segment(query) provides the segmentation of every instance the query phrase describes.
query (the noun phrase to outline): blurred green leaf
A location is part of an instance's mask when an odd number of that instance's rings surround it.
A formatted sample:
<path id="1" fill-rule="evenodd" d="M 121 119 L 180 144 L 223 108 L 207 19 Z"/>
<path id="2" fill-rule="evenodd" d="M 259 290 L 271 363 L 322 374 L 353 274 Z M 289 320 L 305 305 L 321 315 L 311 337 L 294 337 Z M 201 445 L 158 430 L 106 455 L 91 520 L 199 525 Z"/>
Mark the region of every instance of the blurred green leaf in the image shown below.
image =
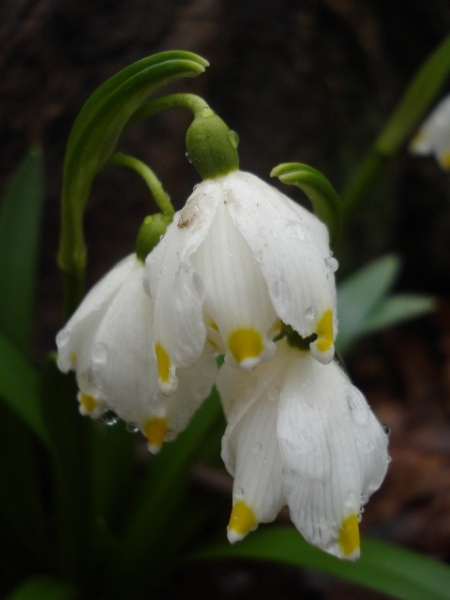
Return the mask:
<path id="1" fill-rule="evenodd" d="M 400 268 L 400 259 L 394 255 L 387 255 L 362 268 L 339 284 L 337 293 L 339 330 L 336 346 L 339 352 L 344 353 L 350 345 L 363 331 L 367 321 L 386 296 L 397 276 Z"/>
<path id="2" fill-rule="evenodd" d="M 41 151 L 34 147 L 19 166 L 7 189 L 0 213 L 0 280 L 2 293 L 0 295 L 0 332 L 23 354 L 28 355 L 30 350 L 35 289 L 43 194 L 43 161 Z"/>
<path id="3" fill-rule="evenodd" d="M 131 593 L 130 581 L 134 582 L 138 591 L 142 584 L 142 577 L 146 578 L 146 566 L 150 562 L 155 570 L 167 568 L 170 562 L 168 558 L 162 555 L 159 550 L 162 544 L 166 547 L 164 538 L 172 523 L 177 512 L 183 510 L 186 486 L 191 476 L 193 463 L 202 455 L 204 443 L 215 431 L 223 416 L 219 395 L 215 388 L 194 416 L 186 430 L 181 433 L 175 441 L 164 445 L 160 454 L 152 460 L 144 486 L 139 495 L 137 504 L 132 513 L 124 543 L 124 560 L 121 580 L 118 584 L 118 589 L 127 589 Z"/>
<path id="4" fill-rule="evenodd" d="M 94 520 L 92 490 L 92 456 L 91 447 L 92 425 L 91 420 L 80 418 L 77 412 L 78 403 L 76 399 L 77 388 L 72 374 L 66 375 L 60 372 L 56 364 L 55 357 L 51 354 L 44 365 L 40 384 L 41 400 L 44 419 L 51 441 L 51 455 L 50 474 L 53 484 L 51 490 L 52 514 L 54 518 L 56 556 L 58 560 L 60 577 L 73 581 L 81 581 L 89 576 L 92 560 L 92 552 Z"/>
<path id="5" fill-rule="evenodd" d="M 450 36 L 446 36 L 438 46 L 424 61 L 410 82 L 405 92 L 391 114 L 385 125 L 377 137 L 372 147 L 364 158 L 345 189 L 341 194 L 342 208 L 345 218 L 355 213 L 358 206 L 380 177 L 383 171 L 390 162 L 414 133 L 416 128 L 424 117 L 441 90 L 450 73 Z"/>
<path id="6" fill-rule="evenodd" d="M 16 559 L 20 556 L 17 572 L 22 576 L 27 573 L 27 568 L 50 568 L 53 563 L 53 555 L 48 526 L 44 484 L 41 478 L 42 456 L 41 448 L 26 426 L 6 404 L 0 404 L 0 420 L 1 424 L 0 447 L 0 518 L 8 523 L 6 528 L 4 523 L 0 523 L 0 553 L 7 555 L 0 562 L 8 562 L 7 556 L 12 548 L 16 549 Z M 13 573 L 17 570 L 13 568 Z"/>
<path id="7" fill-rule="evenodd" d="M 18 587 L 13 593 L 8 596 L 7 600 L 76 600 L 79 596 L 77 590 L 69 584 L 56 580 L 50 577 L 41 576 L 29 580 Z"/>
<path id="8" fill-rule="evenodd" d="M 436 307 L 436 301 L 433 297 L 410 294 L 399 294 L 386 298 L 374 311 L 367 320 L 363 329 L 363 333 L 378 331 L 382 329 L 423 315 L 432 312 Z"/>
<path id="9" fill-rule="evenodd" d="M 365 538 L 362 541 L 360 561 L 353 562 L 341 561 L 307 544 L 298 532 L 293 528 L 275 526 L 264 528 L 252 534 L 234 546 L 225 543 L 208 547 L 201 551 L 192 555 L 190 559 L 207 561 L 219 559 L 253 559 L 276 562 L 318 570 L 362 586 L 370 588 L 403 600 L 448 600 L 450 587 L 450 567 L 423 555 L 389 544 Z"/>
<path id="10" fill-rule="evenodd" d="M 0 334 L 0 398 L 7 403 L 45 444 L 50 445 L 49 437 L 41 411 L 39 399 L 38 375 L 21 354 L 4 336 Z"/>

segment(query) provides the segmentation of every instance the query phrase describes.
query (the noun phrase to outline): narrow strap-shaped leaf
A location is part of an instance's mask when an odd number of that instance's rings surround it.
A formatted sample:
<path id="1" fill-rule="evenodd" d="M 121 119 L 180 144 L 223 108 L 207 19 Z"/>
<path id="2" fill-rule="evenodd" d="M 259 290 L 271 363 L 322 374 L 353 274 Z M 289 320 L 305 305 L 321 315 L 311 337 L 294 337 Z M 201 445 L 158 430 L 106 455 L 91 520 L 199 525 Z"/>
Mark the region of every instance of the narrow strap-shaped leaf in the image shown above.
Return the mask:
<path id="1" fill-rule="evenodd" d="M 48 576 L 39 576 L 23 583 L 15 589 L 13 593 L 8 596 L 7 600 L 76 600 L 79 596 L 79 592 L 70 584 L 56 580 Z"/>
<path id="2" fill-rule="evenodd" d="M 426 112 L 439 93 L 450 73 L 450 36 L 447 36 L 431 54 L 425 60 L 412 79 L 405 92 L 397 104 L 387 122 L 375 140 L 372 147 L 363 159 L 355 173 L 341 194 L 343 212 L 345 217 L 351 216 L 355 211 L 358 205 L 380 176 L 382 172 L 392 159 L 413 134 L 420 121 L 425 116 Z"/>
<path id="3" fill-rule="evenodd" d="M 124 69 L 108 80 L 91 96 L 83 107 L 73 127 L 68 143 L 64 167 L 62 197 L 62 227 L 58 259 L 61 269 L 68 274 L 67 284 L 70 301 L 66 312 L 72 311 L 82 294 L 86 251 L 82 223 L 84 210 L 94 178 L 100 172 L 114 152 L 119 138 L 126 124 L 137 109 L 160 87 L 182 77 L 193 77 L 203 72 L 208 63 L 200 57 L 192 53 L 180 51 L 173 51 L 160 53 L 144 59 Z"/>
<path id="4" fill-rule="evenodd" d="M 363 267 L 340 283 L 337 291 L 339 327 L 339 333 L 336 342 L 336 346 L 341 353 L 345 353 L 349 346 L 363 330 L 369 317 L 383 300 L 397 277 L 400 267 L 400 259 L 395 255 L 389 254 Z"/>
<path id="5" fill-rule="evenodd" d="M 335 245 L 339 234 L 341 222 L 341 210 L 339 198 L 336 192 L 330 183 L 321 172 L 305 164 L 299 163 L 283 163 L 274 168 L 271 172 L 271 176 L 276 176 L 285 184 L 297 186 L 304 192 L 310 201 L 316 216 L 326 224 L 330 232 L 331 246 Z"/>
<path id="6" fill-rule="evenodd" d="M 38 375 L 23 357 L 21 353 L 2 335 L 0 335 L 0 400 L 6 402 L 19 417 L 26 423 L 42 442 L 50 446 L 49 438 L 41 410 L 39 399 Z"/>
<path id="7" fill-rule="evenodd" d="M 450 567 L 423 555 L 386 543 L 364 538 L 361 547 L 362 557 L 357 563 L 342 561 L 308 545 L 294 528 L 274 526 L 262 529 L 250 535 L 244 540 L 233 546 L 225 544 L 209 547 L 195 554 L 192 558 L 209 561 L 215 559 L 254 559 L 277 562 L 319 570 L 337 577 L 384 593 L 403 600 L 448 600 L 450 585 Z"/>
<path id="8" fill-rule="evenodd" d="M 43 188 L 43 163 L 41 151 L 37 148 L 32 148 L 21 163 L 7 189 L 0 211 L 0 332 L 20 351 L 28 357 L 30 349 L 38 251 L 42 210 Z"/>
<path id="9" fill-rule="evenodd" d="M 435 298 L 428 296 L 409 294 L 398 294 L 387 298 L 376 309 L 374 313 L 370 315 L 364 326 L 363 332 L 366 333 L 372 332 L 410 320 L 427 314 L 435 310 L 437 303 Z"/>
<path id="10" fill-rule="evenodd" d="M 53 478 L 53 485 L 51 490 L 54 507 L 52 512 L 55 522 L 56 544 L 56 557 L 59 562 L 59 572 L 63 578 L 80 581 L 88 574 L 92 560 L 92 553 L 94 518 L 91 478 L 92 474 L 91 440 L 92 432 L 90 419 L 79 418 L 77 414 L 76 388 L 74 377 L 63 374 L 58 370 L 53 355 L 47 359 L 42 372 L 41 387 L 41 399 L 44 418 L 52 442 L 51 465 L 51 474 Z"/>

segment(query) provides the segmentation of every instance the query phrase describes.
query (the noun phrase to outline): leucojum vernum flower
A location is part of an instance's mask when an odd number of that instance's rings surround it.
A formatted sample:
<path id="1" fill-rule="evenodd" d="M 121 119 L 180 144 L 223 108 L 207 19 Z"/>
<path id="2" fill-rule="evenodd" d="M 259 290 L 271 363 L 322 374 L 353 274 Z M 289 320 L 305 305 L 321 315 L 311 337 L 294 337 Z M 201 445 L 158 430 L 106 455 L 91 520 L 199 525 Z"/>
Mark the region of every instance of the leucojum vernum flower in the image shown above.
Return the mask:
<path id="1" fill-rule="evenodd" d="M 228 537 L 231 543 L 238 542 L 261 523 L 273 521 L 282 507 L 288 505 L 293 523 L 308 542 L 340 558 L 354 560 L 360 555 L 359 524 L 363 505 L 382 483 L 388 465 L 387 436 L 363 397 L 334 358 L 334 344 L 338 329 L 335 282 L 337 263 L 330 250 L 328 228 L 318 217 L 253 174 L 239 170 L 236 135 L 203 102 L 186 135 L 187 154 L 202 178 L 181 210 L 175 213 L 163 236 L 142 247 L 119 263 L 91 290 L 57 337 L 58 363 L 62 371 L 75 370 L 79 391 L 80 413 L 97 418 L 111 411 L 146 435 L 149 450 L 154 453 L 184 429 L 215 383 L 220 394 L 227 423 L 222 442 L 222 458 L 234 482 Z M 224 356 L 224 365 L 218 371 L 216 357 Z"/>

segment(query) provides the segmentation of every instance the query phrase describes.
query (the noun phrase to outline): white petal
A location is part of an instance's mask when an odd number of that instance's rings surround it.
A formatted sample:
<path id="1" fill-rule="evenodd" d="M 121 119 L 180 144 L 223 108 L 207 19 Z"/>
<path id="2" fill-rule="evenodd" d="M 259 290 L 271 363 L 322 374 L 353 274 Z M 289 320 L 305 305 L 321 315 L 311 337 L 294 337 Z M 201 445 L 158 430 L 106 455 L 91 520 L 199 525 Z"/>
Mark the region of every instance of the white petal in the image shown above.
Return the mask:
<path id="1" fill-rule="evenodd" d="M 92 336 L 96 326 L 102 317 L 105 307 L 121 285 L 125 277 L 134 269 L 136 258 L 133 254 L 126 257 L 111 269 L 88 293 L 76 311 L 56 337 L 56 342 L 58 350 L 58 366 L 64 373 L 74 368 L 79 356 L 83 355 L 84 349 L 90 345 L 88 338 Z"/>
<path id="2" fill-rule="evenodd" d="M 222 189 L 222 178 L 215 182 L 222 197 L 209 234 L 192 257 L 192 262 L 203 283 L 205 291 L 205 300 L 204 311 L 208 322 L 213 323 L 220 336 L 225 353 L 225 361 L 249 370 L 262 360 L 270 359 L 275 349 L 272 340 L 272 333 L 277 317 L 268 294 L 267 286 L 252 251 L 232 222 L 227 209 L 227 195 Z"/>
<path id="3" fill-rule="evenodd" d="M 124 280 L 109 304 L 97 329 L 89 355 L 98 396 L 125 421 L 134 423 L 142 429 L 145 422 L 159 410 L 164 413 L 164 399 L 158 390 L 158 378 L 152 343 L 152 305 L 148 296 L 144 293 L 143 284 L 144 269 L 142 264 L 136 261 L 135 268 Z"/>
<path id="4" fill-rule="evenodd" d="M 424 122 L 418 132 L 411 141 L 410 150 L 415 153 L 424 155 L 434 153 L 443 168 L 449 169 L 450 165 L 450 96 L 446 96 L 433 110 Z"/>
<path id="5" fill-rule="evenodd" d="M 284 490 L 294 523 L 308 541 L 324 550 L 341 558 L 354 559 L 359 556 L 359 543 L 358 520 L 361 505 L 380 485 L 386 472 L 388 463 L 387 438 L 381 426 L 370 410 L 362 394 L 353 386 L 337 364 L 322 365 L 313 360 L 309 354 L 299 355 L 299 359 L 292 363 L 281 394 L 278 421 L 278 438 L 284 470 Z"/>
<path id="6" fill-rule="evenodd" d="M 336 329 L 336 301 L 334 275 L 337 264 L 330 254 L 326 227 L 312 214 L 258 178 L 248 173 L 239 172 L 228 175 L 224 182 L 224 189 L 227 196 L 227 206 L 234 223 L 251 248 L 265 278 L 272 303 L 279 318 L 285 323 L 292 326 L 301 336 L 307 337 L 315 333 L 325 313 L 331 311 L 333 324 Z M 318 358 L 324 363 L 332 359 L 334 348 L 332 343 L 322 350 L 314 346 Z M 336 331 L 331 331 L 331 338 L 335 339 Z"/>
<path id="7" fill-rule="evenodd" d="M 218 390 L 226 404 L 233 407 L 228 414 L 229 422 L 222 441 L 222 458 L 229 472 L 234 476 L 233 497 L 233 509 L 228 530 L 229 540 L 233 543 L 241 539 L 259 523 L 273 521 L 284 503 L 282 495 L 282 470 L 276 435 L 277 413 L 277 395 L 272 395 L 270 381 L 273 370 L 267 362 L 254 369 L 251 374 L 245 374 L 224 365 L 218 379 Z M 227 395 L 236 393 L 240 394 L 232 401 Z M 237 381 L 236 387 L 230 381 L 234 374 Z"/>
<path id="8" fill-rule="evenodd" d="M 148 290 L 154 302 L 154 331 L 155 345 L 159 344 L 167 355 L 171 370 L 168 382 L 160 381 L 163 391 L 172 392 L 177 384 L 175 373 L 177 367 L 188 367 L 198 359 L 203 349 L 206 336 L 206 327 L 203 320 L 203 308 L 204 292 L 202 283 L 196 274 L 190 258 L 208 233 L 216 211 L 219 199 L 216 193 L 216 188 L 207 181 L 197 186 L 183 210 L 176 214 L 163 239 L 146 259 L 146 271 Z"/>
<path id="9" fill-rule="evenodd" d="M 179 369 L 179 386 L 173 395 L 172 395 L 165 400 L 166 404 L 168 428 L 167 440 L 171 439 L 185 428 L 200 405 L 210 394 L 217 372 L 217 364 L 214 353 L 206 347 L 200 358 L 192 367 Z"/>

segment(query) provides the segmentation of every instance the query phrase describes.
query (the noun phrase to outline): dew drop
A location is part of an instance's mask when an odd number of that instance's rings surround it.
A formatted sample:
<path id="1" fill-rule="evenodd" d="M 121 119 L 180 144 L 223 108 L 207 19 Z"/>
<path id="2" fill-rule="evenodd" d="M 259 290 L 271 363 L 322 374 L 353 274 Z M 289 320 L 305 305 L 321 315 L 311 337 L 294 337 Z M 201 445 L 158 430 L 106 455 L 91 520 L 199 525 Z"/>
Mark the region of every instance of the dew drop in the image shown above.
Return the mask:
<path id="1" fill-rule="evenodd" d="M 392 460 L 392 457 L 388 455 L 387 457 L 387 461 L 388 465 Z"/>
<path id="2" fill-rule="evenodd" d="M 237 148 L 239 144 L 239 138 L 238 134 L 234 131 L 233 130 L 229 130 L 227 136 L 228 134 L 228 138 L 233 148 Z"/>
<path id="3" fill-rule="evenodd" d="M 312 307 L 308 307 L 305 312 L 305 315 L 308 320 L 312 321 L 316 319 L 318 314 L 318 312 L 316 308 Z"/>
<path id="4" fill-rule="evenodd" d="M 350 491 L 345 494 L 344 501 L 345 506 L 349 508 L 353 508 L 358 504 L 357 501 L 357 496 L 354 491 Z"/>
<path id="5" fill-rule="evenodd" d="M 118 416 L 113 410 L 109 409 L 107 411 L 102 414 L 99 418 L 99 421 L 103 424 L 107 426 L 113 426 L 117 424 L 119 420 Z"/>
<path id="6" fill-rule="evenodd" d="M 297 221 L 293 220 L 288 220 L 285 226 L 285 232 L 289 237 L 301 239 L 303 240 L 305 237 L 305 231 L 303 225 Z"/>
<path id="7" fill-rule="evenodd" d="M 244 489 L 241 487 L 240 487 L 236 489 L 235 496 L 236 499 L 242 499 L 244 496 Z"/>
<path id="8" fill-rule="evenodd" d="M 262 452 L 263 447 L 261 443 L 255 443 L 253 447 L 253 449 L 254 453 L 258 454 Z"/>
<path id="9" fill-rule="evenodd" d="M 382 424 L 383 430 L 386 436 L 389 437 L 390 433 L 390 427 L 386 424 Z"/>
<path id="10" fill-rule="evenodd" d="M 364 425 L 368 421 L 369 415 L 369 408 L 365 399 L 361 392 L 355 387 L 350 387 L 347 392 L 346 397 L 347 403 L 351 416 L 355 423 L 360 425 Z"/>
<path id="11" fill-rule="evenodd" d="M 331 256 L 325 259 L 325 266 L 327 277 L 331 274 L 332 274 L 336 272 L 338 268 L 338 261 L 333 257 Z"/>
<path id="12" fill-rule="evenodd" d="M 93 345 L 91 357 L 93 362 L 97 364 L 104 364 L 108 357 L 109 349 L 104 343 L 98 342 Z"/>
<path id="13" fill-rule="evenodd" d="M 187 152 L 185 154 L 186 158 L 190 164 L 191 162 L 192 164 L 192 160 Z"/>
<path id="14" fill-rule="evenodd" d="M 137 424 L 133 422 L 127 422 L 125 426 L 126 430 L 127 431 L 134 434 L 139 432 L 139 428 Z"/>

